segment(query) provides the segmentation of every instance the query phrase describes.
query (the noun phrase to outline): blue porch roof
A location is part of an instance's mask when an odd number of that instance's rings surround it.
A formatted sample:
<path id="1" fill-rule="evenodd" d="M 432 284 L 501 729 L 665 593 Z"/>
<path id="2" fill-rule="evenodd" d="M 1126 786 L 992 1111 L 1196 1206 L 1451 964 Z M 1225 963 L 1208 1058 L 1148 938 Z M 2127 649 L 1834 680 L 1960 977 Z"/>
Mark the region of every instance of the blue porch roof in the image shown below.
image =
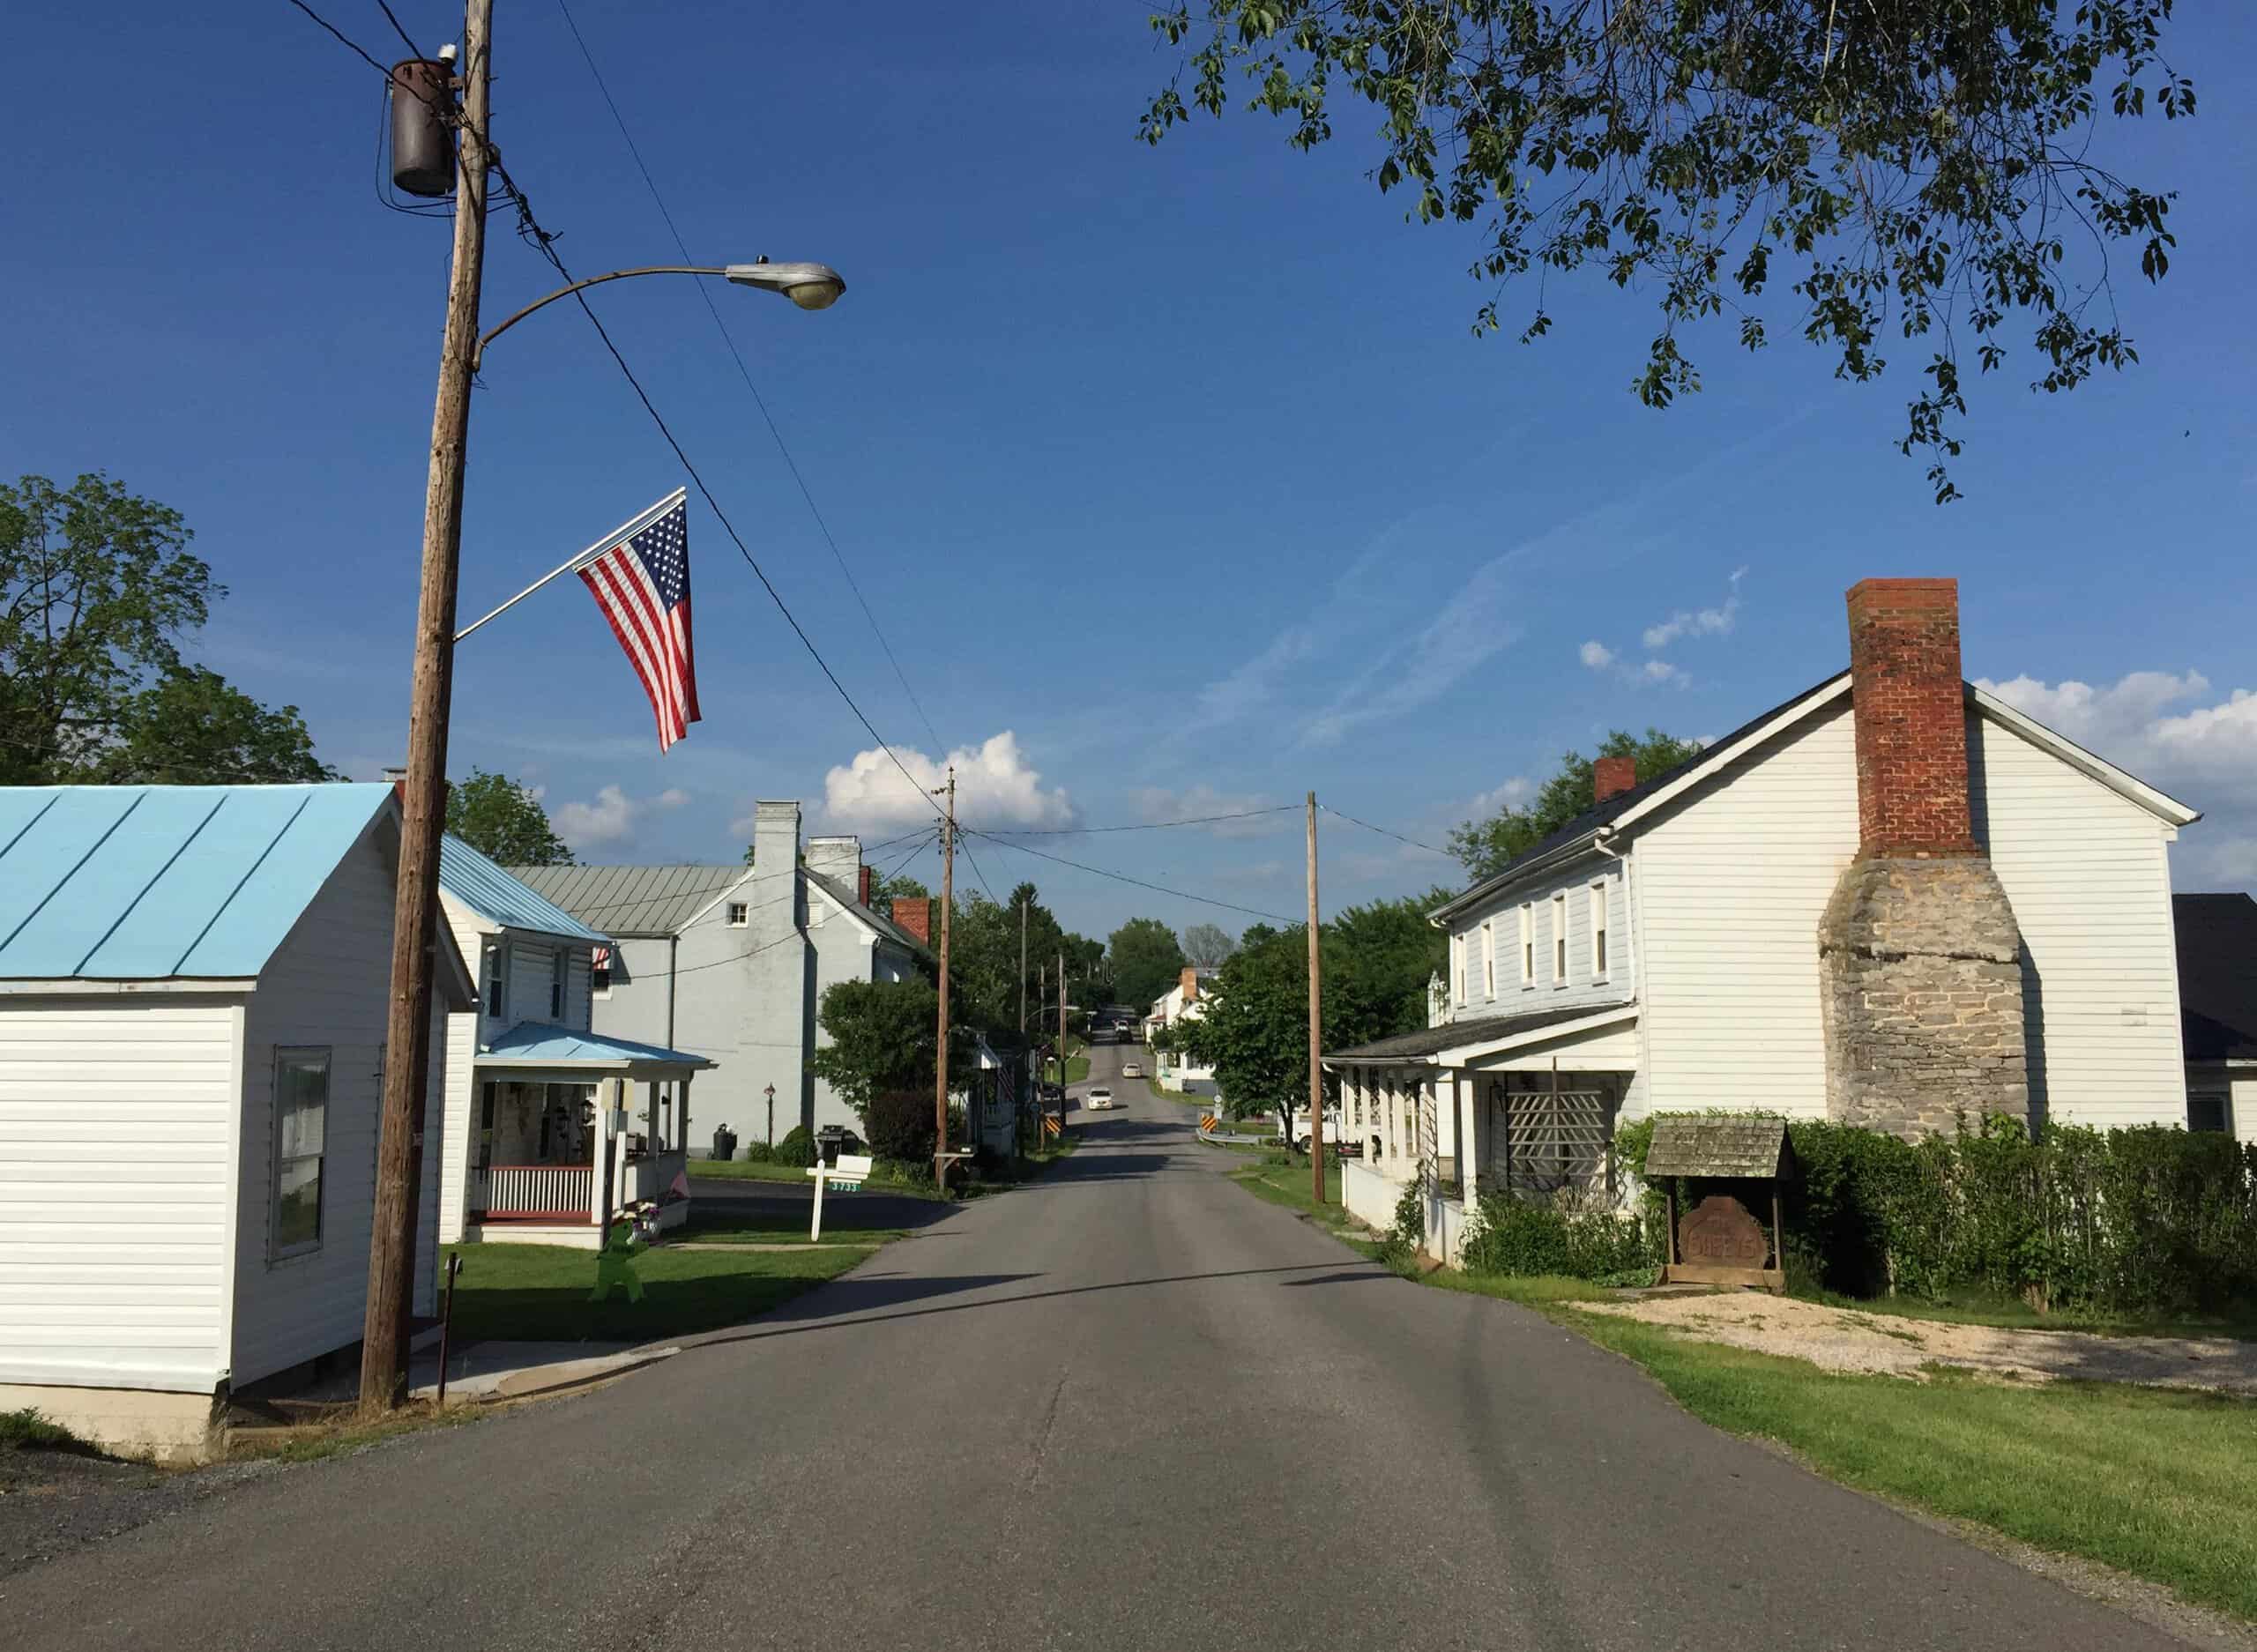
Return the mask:
<path id="1" fill-rule="evenodd" d="M 610 937 L 591 928 L 515 877 L 466 843 L 450 835 L 442 840 L 441 882 L 443 889 L 494 923 L 519 930 L 581 939 L 598 945 L 607 943 Z"/>
<path id="2" fill-rule="evenodd" d="M 475 1056 L 478 1065 L 516 1068 L 564 1067 L 610 1069 L 642 1066 L 670 1066 L 690 1069 L 709 1069 L 716 1063 L 700 1055 L 547 1023 L 523 1022 L 497 1036 Z"/>
<path id="3" fill-rule="evenodd" d="M 392 790 L 383 783 L 271 785 L 0 787 L 0 979 L 141 980 L 257 978 L 349 850 L 381 812 L 392 807 Z"/>

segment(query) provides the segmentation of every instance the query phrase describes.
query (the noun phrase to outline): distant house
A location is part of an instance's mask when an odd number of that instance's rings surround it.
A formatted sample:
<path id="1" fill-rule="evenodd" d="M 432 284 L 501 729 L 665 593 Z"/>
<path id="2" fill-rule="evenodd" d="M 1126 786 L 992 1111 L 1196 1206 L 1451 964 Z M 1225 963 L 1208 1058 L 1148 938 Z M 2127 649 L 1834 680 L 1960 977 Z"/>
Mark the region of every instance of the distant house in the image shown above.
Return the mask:
<path id="1" fill-rule="evenodd" d="M 1206 1013 L 1206 1001 L 1201 991 L 1202 976 L 1210 973 L 1187 964 L 1181 968 L 1179 982 L 1153 1003 L 1145 1019 L 1148 1041 L 1156 1039 L 1158 1033 L 1183 1020 L 1201 1020 Z M 1181 1052 L 1167 1050 L 1164 1043 L 1155 1043 L 1155 1078 L 1164 1090 L 1214 1098 L 1218 1093 L 1213 1068 L 1201 1065 Z"/>
<path id="2" fill-rule="evenodd" d="M 447 925 L 476 979 L 476 1000 L 450 1018 L 441 1233 L 445 1240 L 494 1239 L 597 1248 L 607 1217 L 626 1205 L 646 1201 L 659 1204 L 661 1226 L 676 1227 L 688 1217 L 687 1157 L 692 1078 L 712 1065 L 699 1054 L 598 1032 L 590 1026 L 594 957 L 614 943 L 456 837 L 442 845 L 442 902 Z"/>
<path id="3" fill-rule="evenodd" d="M 104 1445 L 174 1457 L 203 1456 L 228 1398 L 287 1386 L 319 1359 L 352 1349 L 362 1336 L 386 1035 L 399 815 L 389 785 L 324 785 L 0 789 L 0 1157 L 19 1185 L 0 1221 L 0 1411 L 31 1406 Z M 451 940 L 439 938 L 427 1141 L 437 1128 L 447 1073 L 440 1018 L 473 1002 L 472 986 Z M 439 1152 L 426 1148 L 413 1306 L 433 1312 Z"/>
<path id="4" fill-rule="evenodd" d="M 1658 776 L 1638 778 L 1623 759 L 1597 764 L 1596 807 L 1431 914 L 1450 936 L 1440 1024 L 1325 1057 L 1340 1084 L 1345 1134 L 1367 1147 L 1346 1173 L 1349 1202 L 1385 1225 L 1403 1186 L 1424 1171 L 1449 1193 L 1429 1201 L 1431 1247 L 1448 1254 L 1466 1204 L 1484 1187 L 1597 1189 L 1617 1123 L 1657 1111 L 1755 1109 L 1842 1120 L 1912 1135 L 1987 1112 L 2108 1127 L 2187 1120 L 2166 847 L 2198 814 L 1962 680 L 1955 581 L 1867 580 L 1848 593 L 1851 666 Z"/>
<path id="5" fill-rule="evenodd" d="M 711 1062 L 713 1071 L 699 1083 L 701 1142 L 722 1122 L 753 1141 L 780 1138 L 796 1126 L 862 1127 L 853 1110 L 806 1068 L 808 1056 L 829 1039 L 816 1022 L 822 992 L 840 980 L 904 980 L 935 968 L 921 927 L 914 932 L 869 906 L 870 872 L 853 836 L 816 837 L 801 845 L 801 806 L 794 800 L 756 805 L 753 865 L 515 868 L 518 877 L 576 919 L 606 930 L 611 948 L 593 996 L 592 1025 L 606 1036 L 662 1042 Z M 905 915 L 927 926 L 928 902 Z"/>
<path id="6" fill-rule="evenodd" d="M 2245 1142 L 2257 1142 L 2257 902 L 2246 893 L 2181 894 L 2173 897 L 2189 1129 L 2224 1131 Z"/>

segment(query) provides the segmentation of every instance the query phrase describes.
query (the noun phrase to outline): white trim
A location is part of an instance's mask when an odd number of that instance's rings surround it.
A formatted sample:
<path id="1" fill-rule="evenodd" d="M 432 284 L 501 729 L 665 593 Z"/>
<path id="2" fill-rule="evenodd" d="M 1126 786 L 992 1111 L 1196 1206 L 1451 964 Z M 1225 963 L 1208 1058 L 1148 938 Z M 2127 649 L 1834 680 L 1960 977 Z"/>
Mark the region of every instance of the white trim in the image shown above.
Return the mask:
<path id="1" fill-rule="evenodd" d="M 1598 1007 L 1587 1015 L 1546 1023 L 1498 1038 L 1451 1046 L 1424 1055 L 1322 1057 L 1319 1065 L 1339 1069 L 1374 1069 L 1422 1067 L 1459 1067 L 1489 1056 L 1505 1053 L 1526 1046 L 1575 1037 L 1639 1016 L 1639 1006 L 1634 1001 Z"/>
<path id="2" fill-rule="evenodd" d="M 756 874 L 756 868 L 748 866 L 743 874 L 736 882 L 722 889 L 703 905 L 693 912 L 677 926 L 668 930 L 652 932 L 653 936 L 658 934 L 678 935 L 694 926 L 749 883 Z M 749 896 L 745 904 L 751 905 Z"/>
<path id="3" fill-rule="evenodd" d="M 209 1395 L 229 1373 L 226 1364 L 209 1371 L 179 1366 L 150 1368 L 137 1366 L 93 1365 L 62 1361 L 45 1365 L 34 1362 L 0 1360 L 0 1382 L 80 1388 L 197 1394 Z"/>
<path id="4" fill-rule="evenodd" d="M 248 994 L 257 989 L 257 978 L 169 978 L 155 979 L 101 979 L 73 977 L 11 979 L 0 980 L 0 995 L 118 995 L 184 993 Z"/>
<path id="5" fill-rule="evenodd" d="M 226 1201 L 224 1269 L 214 1366 L 221 1380 L 232 1373 L 233 1341 L 242 1239 L 241 1168 L 244 1142 L 247 1016 L 245 1005 L 231 1007 L 230 1115 L 227 1128 Z"/>
<path id="6" fill-rule="evenodd" d="M 2035 721 L 1987 691 L 1970 683 L 1967 696 L 1974 706 L 1994 721 L 2129 800 L 2173 827 L 2184 827 L 2202 818 L 2201 812 L 2177 800 Z"/>

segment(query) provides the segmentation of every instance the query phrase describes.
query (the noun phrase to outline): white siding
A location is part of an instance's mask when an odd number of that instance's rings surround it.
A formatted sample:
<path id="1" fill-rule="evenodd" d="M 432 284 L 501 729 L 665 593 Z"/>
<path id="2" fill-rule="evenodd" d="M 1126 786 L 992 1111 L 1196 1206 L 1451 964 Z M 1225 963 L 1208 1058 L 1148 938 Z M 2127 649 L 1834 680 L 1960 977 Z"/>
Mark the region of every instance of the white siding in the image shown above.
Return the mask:
<path id="1" fill-rule="evenodd" d="M 1858 840 L 1852 725 L 1846 698 L 1724 765 L 1721 776 L 1636 838 L 1634 852 L 1641 921 L 1635 936 L 1647 1064 L 1623 1113 L 1724 1107 L 1768 1109 L 1795 1116 L 1824 1116 L 1826 1098 L 1816 935 L 1824 908 Z M 1609 943 L 1618 947 L 1629 938 L 1619 929 Z"/>
<path id="2" fill-rule="evenodd" d="M 359 1340 L 363 1328 L 381 1100 L 378 1074 L 386 1027 L 393 902 L 392 855 L 373 833 L 350 852 L 270 962 L 246 1012 L 233 1378 L 238 1387 Z M 322 1236 L 318 1249 L 278 1260 L 270 1256 L 275 1058 L 277 1048 L 327 1048 L 331 1057 L 322 1187 Z M 440 1169 L 444 1152 L 444 1001 L 434 1003 L 435 1033 L 428 1079 L 415 1297 L 418 1313 L 432 1311 Z"/>
<path id="3" fill-rule="evenodd" d="M 2154 815 L 2007 729 L 1978 717 L 1969 720 L 1975 822 L 2020 924 L 2026 956 L 2024 983 L 2033 1105 L 2052 1120 L 2104 1127 L 2186 1121 L 2186 1097 L 2165 828 Z"/>
<path id="4" fill-rule="evenodd" d="M 235 1007 L 241 1000 L 155 994 L 142 998 L 0 998 L 0 1380 L 211 1392 L 225 1372 L 230 1145 L 235 1127 Z"/>
<path id="5" fill-rule="evenodd" d="M 478 1090 L 474 1064 L 479 1015 L 458 1012 L 445 1016 L 442 1031 L 445 1062 L 440 1105 L 443 1120 L 440 1155 L 441 1166 L 438 1239 L 445 1245 L 460 1241 L 466 1221 L 469 1165 L 480 1121 L 474 1115 L 473 1098 Z"/>
<path id="6" fill-rule="evenodd" d="M 508 1022 L 512 1025 L 525 1022 L 549 1023 L 561 1019 L 551 1015 L 551 989 L 556 948 L 513 940 L 509 945 Z"/>
<path id="7" fill-rule="evenodd" d="M 1635 993 L 1626 939 L 1628 911 L 1619 862 L 1595 852 L 1540 881 L 1534 881 L 1452 919 L 1453 962 L 1463 956 L 1465 997 L 1458 1001 L 1455 977 L 1450 984 L 1458 1019 L 1470 1019 L 1627 1001 Z M 1606 896 L 1609 968 L 1605 979 L 1594 977 L 1590 886 L 1604 882 Z M 1564 894 L 1568 950 L 1567 985 L 1561 986 L 1555 970 L 1555 896 Z M 1523 986 L 1520 908 L 1529 904 L 1536 972 L 1534 986 Z M 1493 996 L 1484 974 L 1483 921 L 1493 922 L 1496 959 Z"/>

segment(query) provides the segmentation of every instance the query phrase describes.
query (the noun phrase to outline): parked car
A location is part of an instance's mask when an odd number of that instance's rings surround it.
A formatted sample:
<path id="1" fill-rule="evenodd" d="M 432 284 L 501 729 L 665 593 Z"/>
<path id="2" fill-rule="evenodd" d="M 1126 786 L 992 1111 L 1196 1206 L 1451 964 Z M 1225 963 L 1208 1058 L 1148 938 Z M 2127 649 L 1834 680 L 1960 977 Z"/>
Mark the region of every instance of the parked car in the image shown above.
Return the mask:
<path id="1" fill-rule="evenodd" d="M 1141 1064 L 1134 1061 L 1123 1062 L 1121 1068 L 1121 1075 L 1125 1078 L 1140 1078 L 1143 1075 Z"/>
<path id="2" fill-rule="evenodd" d="M 1115 1106 L 1115 1103 L 1110 1088 L 1099 1086 L 1086 1091 L 1083 1098 L 1083 1105 L 1085 1110 L 1109 1110 Z"/>

